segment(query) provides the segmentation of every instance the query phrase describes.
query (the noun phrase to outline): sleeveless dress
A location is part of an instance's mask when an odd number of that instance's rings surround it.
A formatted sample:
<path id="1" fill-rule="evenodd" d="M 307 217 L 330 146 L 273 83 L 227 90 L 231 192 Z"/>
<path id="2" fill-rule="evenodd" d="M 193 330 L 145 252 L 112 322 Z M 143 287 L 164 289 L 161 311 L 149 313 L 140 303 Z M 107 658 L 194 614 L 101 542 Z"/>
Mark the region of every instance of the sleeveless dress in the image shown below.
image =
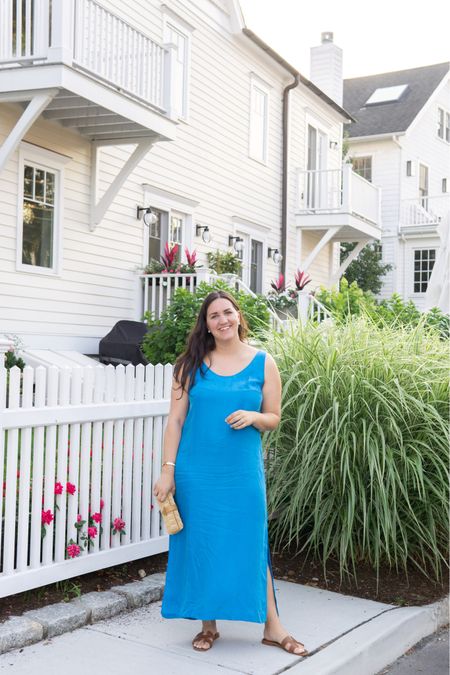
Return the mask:
<path id="1" fill-rule="evenodd" d="M 242 371 L 230 376 L 220 376 L 204 365 L 198 369 L 189 393 L 189 403 L 177 453 L 175 472 L 175 498 L 184 526 L 180 532 L 169 536 L 169 555 L 161 613 L 164 618 L 179 618 L 209 620 L 220 619 L 264 623 L 267 615 L 267 567 L 269 567 L 277 612 L 278 608 L 275 592 L 268 538 L 265 475 L 260 432 L 253 425 L 240 430 L 233 430 L 224 419 L 237 409 L 261 411 L 266 352 L 259 351 Z"/>

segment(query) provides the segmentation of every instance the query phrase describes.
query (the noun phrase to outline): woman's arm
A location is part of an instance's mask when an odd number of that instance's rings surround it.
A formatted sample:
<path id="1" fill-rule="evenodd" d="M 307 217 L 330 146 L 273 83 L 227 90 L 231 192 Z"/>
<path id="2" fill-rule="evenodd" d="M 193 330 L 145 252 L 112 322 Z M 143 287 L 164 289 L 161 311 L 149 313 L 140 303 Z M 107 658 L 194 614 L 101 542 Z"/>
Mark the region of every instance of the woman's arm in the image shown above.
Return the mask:
<path id="1" fill-rule="evenodd" d="M 281 389 L 282 391 L 281 378 L 277 366 L 271 355 L 267 354 L 265 365 L 265 379 L 262 391 L 263 395 L 262 412 L 247 411 L 241 410 L 236 411 L 227 417 L 225 421 L 234 429 L 239 430 L 251 425 L 260 431 L 269 431 L 274 429 L 278 426 L 281 416 Z"/>

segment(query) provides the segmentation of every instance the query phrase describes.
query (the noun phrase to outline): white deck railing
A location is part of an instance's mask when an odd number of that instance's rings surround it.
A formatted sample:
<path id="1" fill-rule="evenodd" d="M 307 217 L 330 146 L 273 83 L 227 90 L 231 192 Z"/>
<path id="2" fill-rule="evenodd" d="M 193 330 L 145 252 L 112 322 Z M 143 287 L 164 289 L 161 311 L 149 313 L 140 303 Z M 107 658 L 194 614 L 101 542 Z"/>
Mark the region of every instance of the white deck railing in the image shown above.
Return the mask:
<path id="1" fill-rule="evenodd" d="M 63 63 L 87 72 L 120 90 L 140 99 L 162 110 L 170 110 L 171 87 L 169 83 L 173 75 L 173 49 L 159 44 L 112 13 L 93 0 L 16 0 L 0 2 L 0 68 L 46 63 Z"/>
<path id="2" fill-rule="evenodd" d="M 380 189 L 354 172 L 350 164 L 344 164 L 341 169 L 325 170 L 297 170 L 298 195 L 297 206 L 299 212 L 311 214 L 332 213 L 348 213 L 362 218 L 374 224 L 380 225 Z"/>
<path id="3" fill-rule="evenodd" d="M 172 366 L 129 366 L 63 369 L 26 366 L 23 373 L 16 367 L 8 371 L 1 365 L 0 370 L 0 467 L 4 488 L 0 495 L 0 536 L 3 540 L 0 561 L 0 597 L 6 596 L 106 567 L 168 550 L 168 536 L 153 494 L 153 486 L 160 474 L 163 429 L 169 406 Z M 86 539 L 90 513 L 97 514 L 92 523 L 97 529 L 92 535 L 87 548 L 81 546 Z M 125 521 L 124 534 L 113 533 L 111 525 L 117 517 Z M 71 540 L 82 548 L 73 559 L 68 549 Z M 77 528 L 78 514 L 85 523 Z M 47 515 L 48 523 L 43 525 L 43 515 Z"/>
<path id="4" fill-rule="evenodd" d="M 436 226 L 442 222 L 446 222 L 450 224 L 450 193 L 441 195 L 401 200 L 400 207 L 400 229 L 404 227 L 411 227 Z"/>

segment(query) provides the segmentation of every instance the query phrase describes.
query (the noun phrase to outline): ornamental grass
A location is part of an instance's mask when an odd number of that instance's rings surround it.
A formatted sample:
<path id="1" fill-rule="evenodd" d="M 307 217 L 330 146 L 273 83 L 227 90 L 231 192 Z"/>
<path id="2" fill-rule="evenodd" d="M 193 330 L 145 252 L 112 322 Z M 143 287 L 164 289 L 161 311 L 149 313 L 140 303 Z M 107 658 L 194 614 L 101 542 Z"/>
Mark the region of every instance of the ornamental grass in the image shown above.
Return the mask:
<path id="1" fill-rule="evenodd" d="M 265 438 L 268 510 L 276 516 L 270 522 L 271 538 L 276 548 L 307 552 L 322 561 L 326 573 L 327 560 L 339 560 L 341 573 L 357 576 L 358 562 L 370 563 L 378 575 L 382 564 L 406 573 L 412 564 L 433 580 L 441 580 L 448 549 L 447 497 L 448 483 L 449 343 L 420 324 L 414 328 L 377 327 L 368 317 L 356 317 L 341 325 L 302 326 L 295 321 L 283 334 L 270 333 L 264 346 L 276 359 L 281 374 L 283 387 L 281 424 Z"/>

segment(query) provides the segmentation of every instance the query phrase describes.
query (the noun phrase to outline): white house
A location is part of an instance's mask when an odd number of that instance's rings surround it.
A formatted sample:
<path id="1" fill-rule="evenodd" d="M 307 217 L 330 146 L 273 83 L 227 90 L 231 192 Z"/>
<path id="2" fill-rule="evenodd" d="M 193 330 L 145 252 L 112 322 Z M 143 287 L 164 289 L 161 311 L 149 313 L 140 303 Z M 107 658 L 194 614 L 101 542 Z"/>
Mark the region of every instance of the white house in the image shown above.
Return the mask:
<path id="1" fill-rule="evenodd" d="M 343 123 L 350 119 L 341 104 L 304 77 L 246 28 L 235 0 L 183 0 L 120 2 L 113 0 L 56 0 L 45 2 L 15 0 L 0 5 L 0 201 L 3 215 L 0 225 L 0 333 L 18 334 L 29 348 L 71 349 L 95 355 L 100 340 L 119 319 L 139 319 L 155 298 L 135 271 L 160 254 L 166 242 L 197 250 L 201 264 L 205 265 L 207 251 L 232 249 L 240 237 L 244 284 L 255 292 L 265 291 L 281 269 L 291 278 L 298 267 L 307 267 L 315 286 L 328 283 L 337 270 L 336 252 L 339 235 L 363 240 L 379 236 L 380 224 L 376 209 L 365 215 L 362 196 L 369 190 L 373 202 L 378 190 L 347 170 L 342 189 L 341 144 Z M 155 221 L 146 226 L 141 213 L 150 206 Z M 274 261 L 276 251 L 283 253 L 281 264 Z M 353 205 L 347 200 L 353 183 Z M 205 227 L 213 240 L 205 243 Z"/>
<path id="2" fill-rule="evenodd" d="M 382 254 L 384 262 L 393 264 L 394 268 L 384 279 L 381 297 L 389 297 L 394 291 L 406 299 L 412 299 L 419 309 L 424 309 L 427 286 L 441 243 L 436 229 L 440 226 L 450 228 L 450 62 L 418 68 L 344 80 L 344 106 L 357 121 L 348 127 L 349 150 L 354 170 L 382 189 Z"/>

